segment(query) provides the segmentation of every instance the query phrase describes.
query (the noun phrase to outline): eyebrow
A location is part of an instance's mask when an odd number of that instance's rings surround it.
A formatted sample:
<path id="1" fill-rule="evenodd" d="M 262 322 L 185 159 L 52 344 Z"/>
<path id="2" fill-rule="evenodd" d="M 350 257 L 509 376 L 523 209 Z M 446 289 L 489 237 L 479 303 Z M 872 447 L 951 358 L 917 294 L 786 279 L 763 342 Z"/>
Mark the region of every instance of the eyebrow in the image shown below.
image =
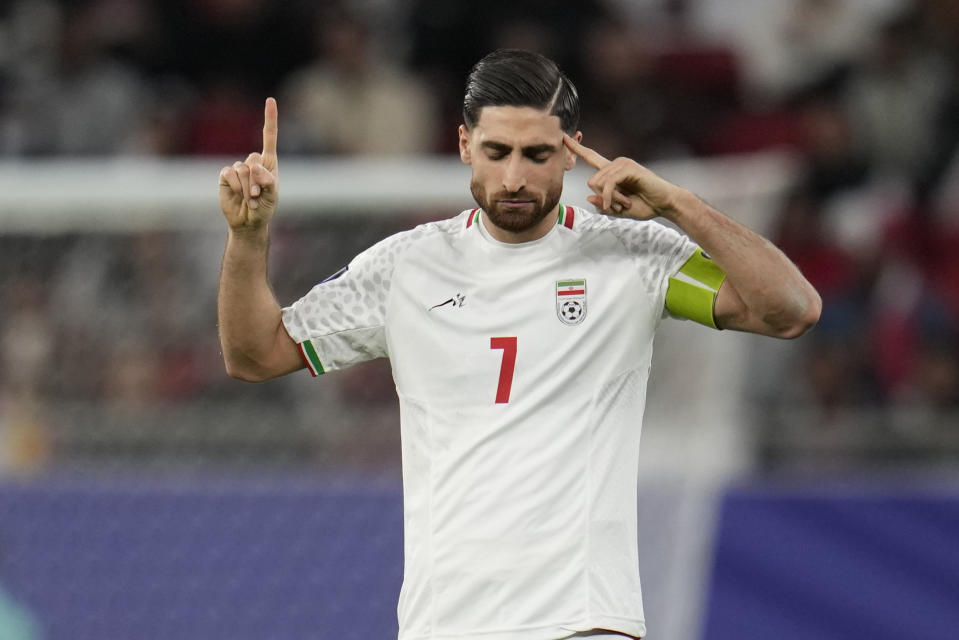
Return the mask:
<path id="1" fill-rule="evenodd" d="M 557 146 L 547 143 L 541 143 L 522 147 L 522 153 L 527 156 L 533 156 L 545 153 L 553 153 L 557 150 Z M 513 147 L 505 143 L 493 141 L 483 141 L 480 146 L 490 150 L 503 153 L 508 153 L 512 151 Z"/>

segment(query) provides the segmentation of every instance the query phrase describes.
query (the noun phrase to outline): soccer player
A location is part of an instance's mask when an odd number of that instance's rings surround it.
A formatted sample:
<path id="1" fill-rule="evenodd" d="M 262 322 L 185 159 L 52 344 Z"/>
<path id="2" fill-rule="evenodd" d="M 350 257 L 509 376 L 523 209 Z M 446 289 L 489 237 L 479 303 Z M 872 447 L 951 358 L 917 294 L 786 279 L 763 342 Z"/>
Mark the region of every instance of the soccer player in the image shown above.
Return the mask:
<path id="1" fill-rule="evenodd" d="M 638 571 L 636 498 L 640 434 L 654 331 L 663 317 L 676 315 L 705 325 L 788 338 L 798 337 L 817 322 L 822 302 L 794 265 L 771 243 L 628 158 L 607 159 L 580 143 L 578 97 L 572 82 L 547 58 L 521 50 L 499 50 L 482 59 L 469 74 L 459 135 L 460 159 L 472 167 L 471 191 L 478 208 L 392 236 L 376 244 L 285 309 L 277 303 L 266 278 L 269 223 L 277 206 L 277 104 L 267 99 L 262 151 L 219 172 L 219 200 L 229 227 L 218 300 L 220 336 L 227 372 L 243 380 L 264 380 L 306 367 L 314 376 L 377 357 L 389 357 L 400 403 L 405 520 L 405 574 L 398 607 L 400 639 L 555 640 L 562 638 L 641 638 L 646 632 Z M 589 201 L 600 213 L 560 203 L 563 175 L 580 158 L 594 168 Z M 684 234 L 651 220 L 658 216 L 673 221 Z"/>

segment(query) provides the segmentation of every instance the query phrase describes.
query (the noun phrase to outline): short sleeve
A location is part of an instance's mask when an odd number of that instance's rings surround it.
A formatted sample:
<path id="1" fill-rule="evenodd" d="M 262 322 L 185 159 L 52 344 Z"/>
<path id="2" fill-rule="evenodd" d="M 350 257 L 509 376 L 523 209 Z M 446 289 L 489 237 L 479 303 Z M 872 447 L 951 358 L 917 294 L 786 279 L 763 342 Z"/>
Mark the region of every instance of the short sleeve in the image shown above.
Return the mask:
<path id="1" fill-rule="evenodd" d="M 299 346 L 302 355 L 313 375 L 344 368 L 358 363 L 388 355 L 384 331 L 391 277 L 400 247 L 408 243 L 409 231 L 386 239 L 355 257 L 346 267 L 315 286 L 303 297 L 282 311 L 283 323 L 290 336 Z"/>
<path id="2" fill-rule="evenodd" d="M 662 306 L 662 317 L 671 317 L 690 320 L 715 328 L 714 308 L 715 298 L 726 274 L 688 237 L 672 228 L 655 221 L 613 220 L 614 229 L 629 253 L 633 257 L 651 295 L 655 296 Z"/>
<path id="3" fill-rule="evenodd" d="M 654 220 L 638 221 L 629 219 L 611 218 L 599 218 L 601 222 L 609 226 L 610 230 L 617 236 L 639 271 L 648 292 L 664 303 L 670 277 L 677 273 L 684 263 L 699 248 L 689 238 L 674 229 Z"/>

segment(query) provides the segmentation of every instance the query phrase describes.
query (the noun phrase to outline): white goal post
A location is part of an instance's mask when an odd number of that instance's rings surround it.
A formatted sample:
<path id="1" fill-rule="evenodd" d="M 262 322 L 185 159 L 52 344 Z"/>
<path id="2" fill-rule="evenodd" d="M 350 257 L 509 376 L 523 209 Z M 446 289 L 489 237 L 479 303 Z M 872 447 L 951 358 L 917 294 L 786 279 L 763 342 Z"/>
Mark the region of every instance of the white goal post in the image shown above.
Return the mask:
<path id="1" fill-rule="evenodd" d="M 103 159 L 0 160 L 0 233 L 50 233 L 99 230 L 110 231 L 207 227 L 220 224 L 216 202 L 216 182 L 220 168 L 236 158 L 217 158 L 164 160 L 122 156 Z M 280 159 L 281 194 L 280 209 L 283 216 L 319 215 L 343 211 L 360 211 L 368 215 L 390 215 L 399 210 L 459 211 L 472 205 L 468 187 L 469 169 L 454 157 L 401 157 L 377 159 L 307 158 Z M 792 179 L 794 162 L 788 154 L 765 153 L 753 155 L 705 160 L 683 160 L 650 166 L 665 177 L 694 190 L 733 216 L 763 230 L 771 198 L 777 198 Z M 564 200 L 567 204 L 586 204 L 586 181 L 591 172 L 582 162 L 567 175 Z"/>

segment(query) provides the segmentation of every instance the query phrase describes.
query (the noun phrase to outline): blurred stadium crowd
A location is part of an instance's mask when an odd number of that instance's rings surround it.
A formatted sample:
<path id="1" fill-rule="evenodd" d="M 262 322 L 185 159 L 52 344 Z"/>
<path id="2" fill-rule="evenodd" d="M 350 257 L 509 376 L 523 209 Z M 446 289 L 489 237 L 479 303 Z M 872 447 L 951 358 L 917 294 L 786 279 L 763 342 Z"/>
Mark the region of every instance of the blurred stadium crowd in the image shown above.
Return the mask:
<path id="1" fill-rule="evenodd" d="M 759 349 L 752 403 L 765 461 L 775 467 L 811 455 L 848 461 L 959 460 L 959 4 L 952 0 L 584 0 L 558 8 L 545 0 L 514 0 L 508 3 L 443 0 L 325 2 L 248 0 L 0 0 L 0 159 L 108 156 L 243 156 L 258 148 L 264 95 L 279 97 L 281 156 L 453 154 L 465 73 L 482 54 L 498 46 L 536 49 L 557 58 L 580 89 L 585 141 L 607 156 L 627 155 L 644 162 L 781 149 L 795 155 L 799 169 L 794 187 L 775 212 L 775 240 L 821 292 L 825 303 L 821 325 L 800 343 Z M 137 460 L 172 454 L 243 460 L 368 465 L 398 464 L 395 405 L 387 368 L 375 363 L 337 376 L 336 385 L 303 391 L 299 379 L 252 387 L 225 378 L 215 337 L 215 289 L 222 238 L 199 238 L 168 231 L 145 234 L 104 233 L 0 236 L 0 468 L 31 470 L 55 460 L 123 453 Z M 293 275 L 276 284 L 280 301 L 289 301 L 372 242 L 432 211 L 372 221 L 360 229 L 343 217 L 276 230 L 273 273 Z M 333 393 L 321 418 L 295 398 Z M 346 412 L 365 423 L 362 441 L 337 426 Z"/>

